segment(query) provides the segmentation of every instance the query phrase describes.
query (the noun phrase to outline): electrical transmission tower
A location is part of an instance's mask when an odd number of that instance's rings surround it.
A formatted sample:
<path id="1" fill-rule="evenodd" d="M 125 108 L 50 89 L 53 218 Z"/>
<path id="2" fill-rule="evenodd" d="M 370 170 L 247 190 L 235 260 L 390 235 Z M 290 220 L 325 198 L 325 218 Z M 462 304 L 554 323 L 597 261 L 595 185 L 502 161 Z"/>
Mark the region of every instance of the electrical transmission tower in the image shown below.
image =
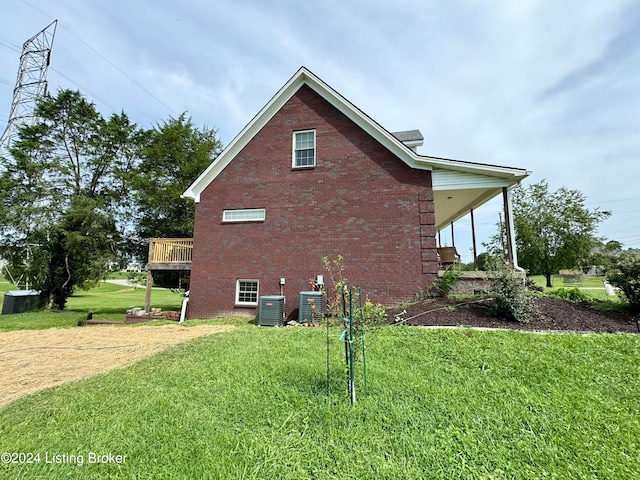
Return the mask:
<path id="1" fill-rule="evenodd" d="M 37 100 L 47 94 L 47 86 L 46 75 L 50 62 L 50 57 L 57 24 L 56 20 L 24 43 L 15 87 L 13 93 L 13 98 L 8 123 L 4 132 L 0 138 L 0 155 L 8 151 L 13 139 L 16 135 L 18 127 L 23 124 L 32 125 L 37 121 L 34 113 Z"/>

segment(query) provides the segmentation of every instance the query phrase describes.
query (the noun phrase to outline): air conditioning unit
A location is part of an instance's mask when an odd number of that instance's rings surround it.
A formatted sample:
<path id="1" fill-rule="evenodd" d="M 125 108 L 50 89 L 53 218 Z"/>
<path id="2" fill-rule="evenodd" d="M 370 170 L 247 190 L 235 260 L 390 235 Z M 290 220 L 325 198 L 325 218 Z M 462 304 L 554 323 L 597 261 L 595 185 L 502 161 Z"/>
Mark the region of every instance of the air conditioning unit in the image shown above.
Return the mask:
<path id="1" fill-rule="evenodd" d="M 258 323 L 262 326 L 282 326 L 284 322 L 285 297 L 273 295 L 271 296 L 263 296 L 259 297 L 259 306 Z"/>
<path id="2" fill-rule="evenodd" d="M 322 292 L 316 291 L 305 291 L 300 292 L 299 315 L 298 323 L 320 322 L 322 320 L 324 311 L 323 306 L 323 297 Z"/>
<path id="3" fill-rule="evenodd" d="M 4 297 L 2 311 L 2 315 L 23 313 L 35 309 L 39 307 L 40 303 L 40 292 L 33 290 L 16 290 L 5 292 Z"/>

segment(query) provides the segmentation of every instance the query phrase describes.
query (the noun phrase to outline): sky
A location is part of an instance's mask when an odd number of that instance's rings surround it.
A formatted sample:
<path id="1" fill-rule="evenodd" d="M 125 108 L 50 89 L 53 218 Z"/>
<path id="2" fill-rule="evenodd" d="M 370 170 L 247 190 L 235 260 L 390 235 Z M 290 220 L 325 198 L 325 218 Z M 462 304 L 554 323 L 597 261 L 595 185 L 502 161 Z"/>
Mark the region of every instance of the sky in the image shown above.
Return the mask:
<path id="1" fill-rule="evenodd" d="M 3 0 L 0 10 L 0 133 L 8 120 L 23 43 L 57 18 L 58 22 L 47 78 L 51 92 L 68 88 L 81 91 L 104 116 L 123 111 L 138 125 L 147 129 L 186 111 L 197 127 L 215 128 L 226 146 L 302 65 L 310 70 L 389 131 L 419 129 L 425 137 L 422 155 L 525 168 L 531 172 L 523 186 L 546 180 L 552 192 L 563 186 L 584 193 L 587 208 L 611 211 L 611 216 L 599 225 L 598 236 L 619 241 L 628 249 L 640 247 L 640 2 L 617 0 L 520 0 L 516 2 L 464 0 L 435 1 L 421 0 L 326 0 L 317 2 L 246 0 L 141 0 L 94 2 L 82 0 Z M 474 211 L 478 249 L 495 231 L 502 202 L 499 198 Z M 469 217 L 455 223 L 455 242 L 464 262 L 472 261 Z M 442 232 L 442 242 L 451 242 L 449 229 Z"/>

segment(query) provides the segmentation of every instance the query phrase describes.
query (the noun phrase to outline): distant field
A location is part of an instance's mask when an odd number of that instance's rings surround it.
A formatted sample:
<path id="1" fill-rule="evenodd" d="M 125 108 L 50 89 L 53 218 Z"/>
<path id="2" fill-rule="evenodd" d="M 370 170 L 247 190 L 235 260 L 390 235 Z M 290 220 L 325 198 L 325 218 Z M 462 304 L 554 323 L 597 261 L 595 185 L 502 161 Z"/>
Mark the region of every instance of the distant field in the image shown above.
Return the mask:
<path id="1" fill-rule="evenodd" d="M 573 288 L 577 288 L 585 294 L 596 300 L 616 302 L 620 300 L 618 296 L 607 296 L 605 290 L 603 281 L 605 277 L 600 276 L 596 277 L 588 276 L 583 276 L 581 280 L 581 285 L 573 286 L 564 285 L 562 278 L 554 276 L 552 279 L 552 289 L 563 288 L 571 289 Z M 544 276 L 540 275 L 527 277 L 539 286 L 545 288 L 545 291 L 552 290 L 546 287 L 546 280 Z"/>
<path id="2" fill-rule="evenodd" d="M 596 277 L 587 276 L 583 276 L 581 280 L 582 285 L 579 285 L 578 288 L 595 288 L 604 290 L 604 285 L 603 283 L 604 277 L 600 276 Z M 538 285 L 546 288 L 546 278 L 541 275 L 528 276 L 533 281 Z M 571 286 L 567 287 L 567 286 L 563 284 L 563 279 L 556 276 L 552 276 L 552 282 L 553 288 L 563 287 L 568 288 L 572 288 Z"/>
<path id="3" fill-rule="evenodd" d="M 99 286 L 86 291 L 78 290 L 68 300 L 65 312 L 60 313 L 39 311 L 16 315 L 3 315 L 0 322 L 0 331 L 20 329 L 38 329 L 56 327 L 69 327 L 77 325 L 78 321 L 86 317 L 91 311 L 94 319 L 124 320 L 126 310 L 135 307 L 144 307 L 145 289 L 106 283 L 101 283 Z M 183 297 L 178 293 L 162 289 L 154 290 L 151 297 L 152 307 L 176 311 L 180 310 Z M 6 291 L 14 289 L 13 285 L 0 278 L 0 290 L 0 294 L 4 295 Z"/>

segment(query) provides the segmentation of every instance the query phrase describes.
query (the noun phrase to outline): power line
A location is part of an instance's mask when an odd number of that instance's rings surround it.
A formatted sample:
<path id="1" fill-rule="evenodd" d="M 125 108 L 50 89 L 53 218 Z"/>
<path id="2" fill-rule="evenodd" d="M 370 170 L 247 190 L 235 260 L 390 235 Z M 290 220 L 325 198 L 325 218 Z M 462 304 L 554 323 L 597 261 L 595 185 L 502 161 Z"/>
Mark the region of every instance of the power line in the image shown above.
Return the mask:
<path id="1" fill-rule="evenodd" d="M 88 93 L 109 108 L 115 113 L 117 113 L 117 110 L 105 100 L 101 98 L 96 94 L 87 89 L 82 87 L 76 82 L 56 69 L 52 67 L 50 69 L 76 86 L 79 90 L 84 91 Z"/>
<path id="2" fill-rule="evenodd" d="M 9 49 L 14 51 L 20 53 L 20 47 L 6 40 L 2 39 L 0 39 L 0 45 L 4 46 Z"/>
<path id="3" fill-rule="evenodd" d="M 172 108 L 152 93 L 141 84 L 134 79 L 112 62 L 90 45 L 72 32 L 67 28 L 63 24 L 62 27 L 82 43 L 90 49 L 106 62 L 118 71 L 124 76 L 144 91 L 158 102 L 165 107 L 174 114 L 179 115 Z"/>
<path id="4" fill-rule="evenodd" d="M 112 62 L 102 54 L 89 44 L 65 26 L 62 23 L 60 26 L 88 48 L 119 72 L 129 80 L 149 95 L 175 115 L 180 115 L 168 105 L 152 93 L 145 87 Z M 31 4 L 25 0 L 21 0 L 27 5 L 44 15 L 50 18 L 46 13 Z"/>
<path id="5" fill-rule="evenodd" d="M 640 196 L 635 198 L 617 199 L 612 200 L 596 201 L 585 202 L 585 205 L 596 204 L 610 203 L 631 201 L 640 200 Z"/>

